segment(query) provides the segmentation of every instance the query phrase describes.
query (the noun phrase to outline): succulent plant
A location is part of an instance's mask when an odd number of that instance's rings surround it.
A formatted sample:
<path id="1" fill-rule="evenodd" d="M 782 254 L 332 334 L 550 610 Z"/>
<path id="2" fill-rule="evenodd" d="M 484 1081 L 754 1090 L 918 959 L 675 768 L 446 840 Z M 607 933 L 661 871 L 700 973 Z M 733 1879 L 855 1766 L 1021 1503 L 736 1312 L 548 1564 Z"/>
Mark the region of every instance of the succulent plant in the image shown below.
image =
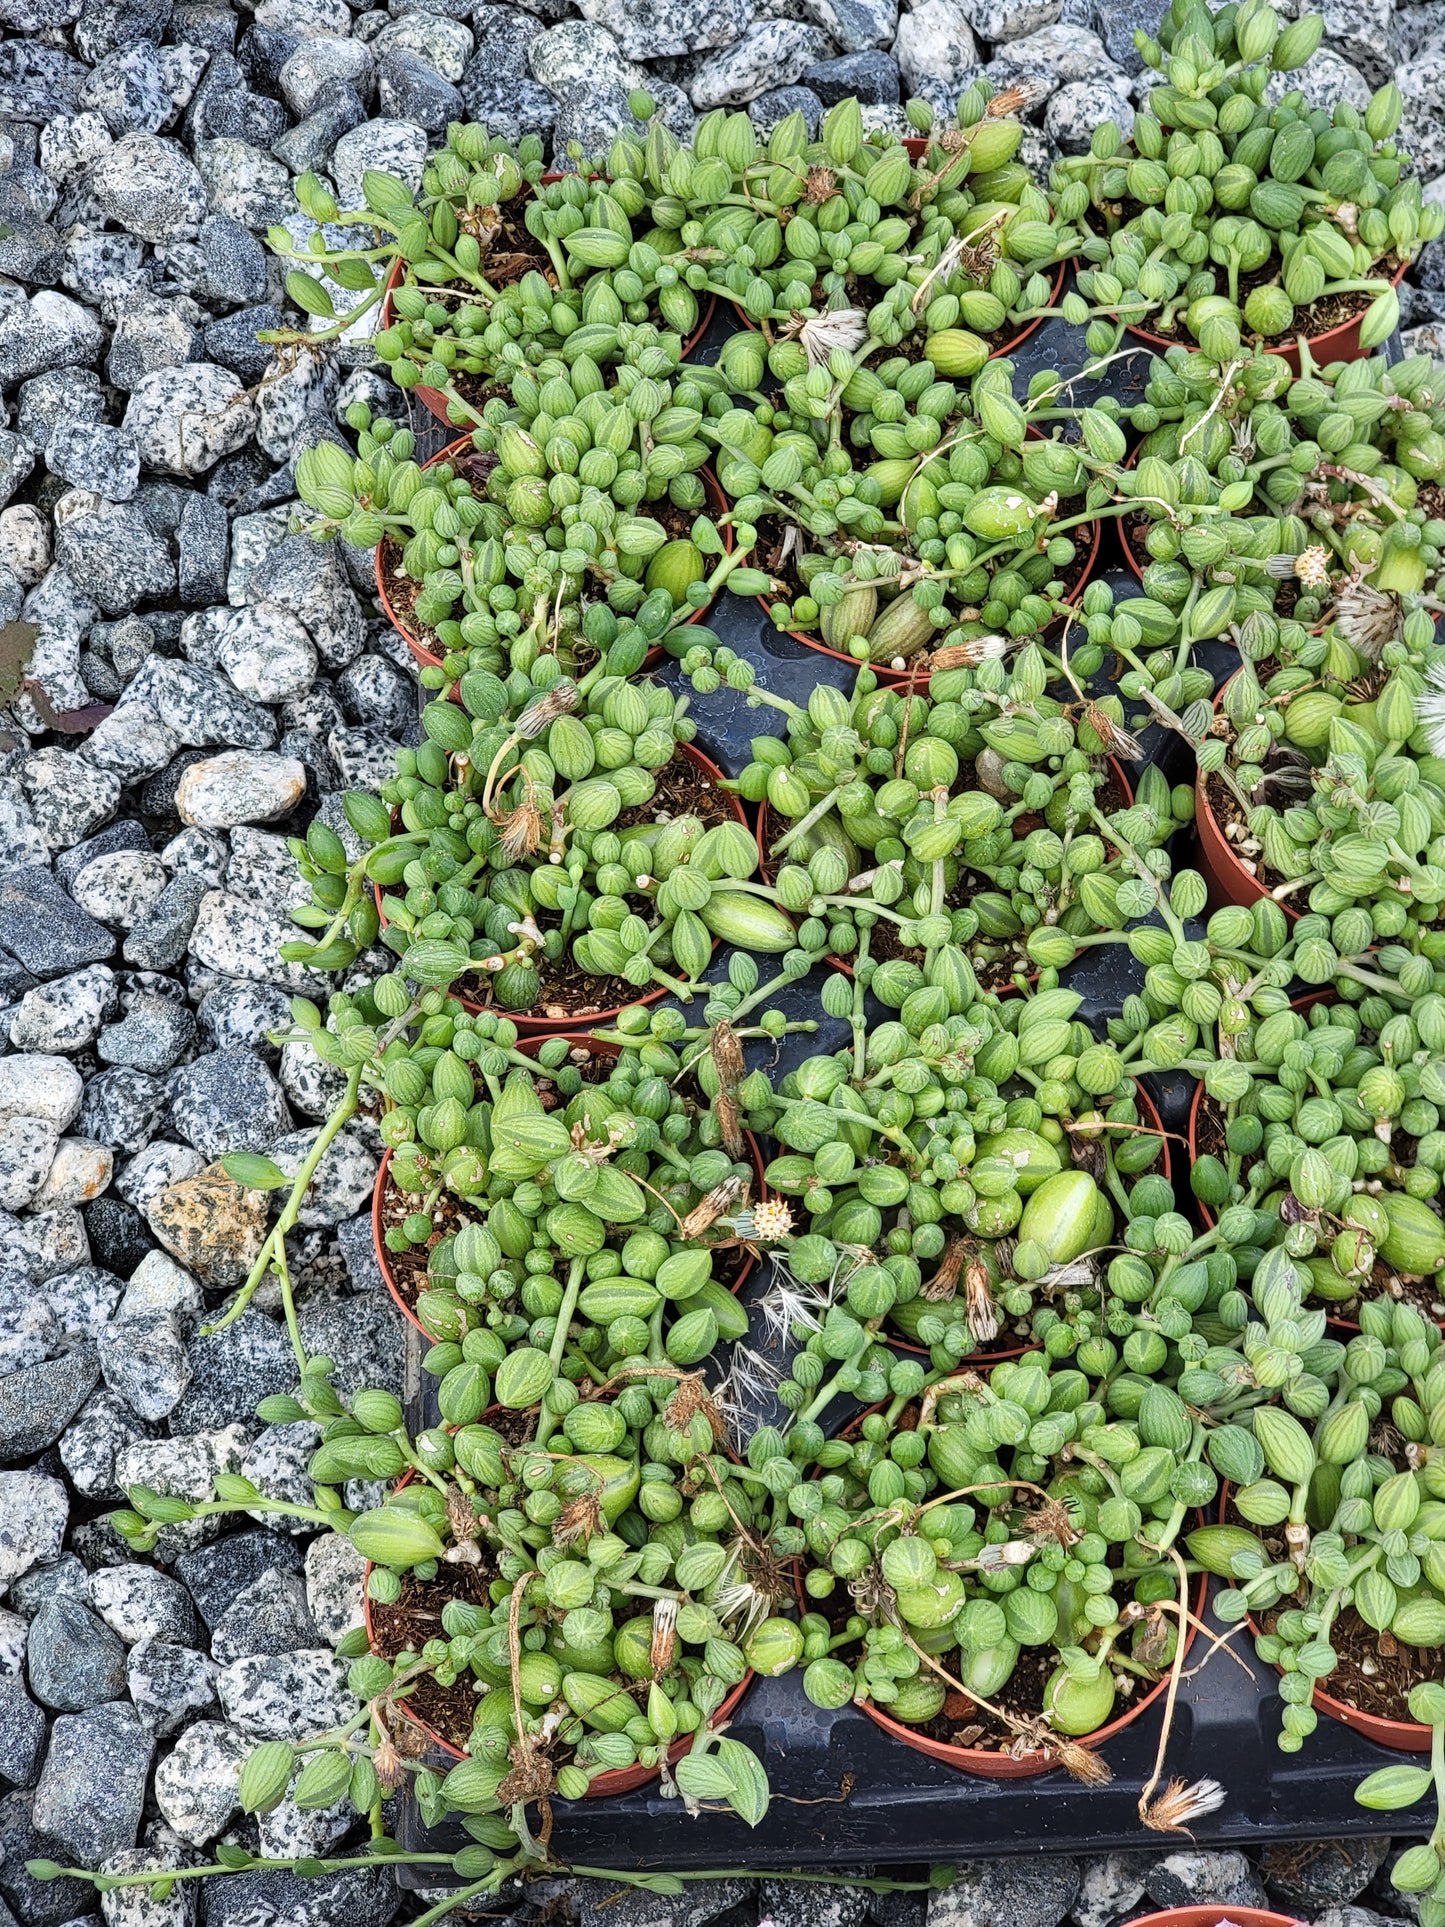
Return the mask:
<path id="1" fill-rule="evenodd" d="M 1298 90 L 1270 105 L 1265 97 L 1270 76 L 1302 68 L 1322 40 L 1323 18 L 1307 13 L 1283 27 L 1266 0 L 1213 12 L 1199 0 L 1172 0 L 1155 41 L 1139 30 L 1135 42 L 1147 65 L 1162 76 L 1127 140 L 1112 120 L 1096 128 L 1088 155 L 1060 159 L 1052 173 L 1056 215 L 1091 230 L 1081 250 L 1090 263 L 1063 305 L 1066 318 L 1117 317 L 1091 322 L 1090 349 L 1107 354 L 1128 322 L 1168 335 L 1183 327 L 1212 356 L 1238 356 L 1246 336 L 1260 342 L 1308 332 L 1315 303 L 1326 303 L 1318 335 L 1363 308 L 1359 340 L 1367 349 L 1383 344 L 1399 321 L 1390 265 L 1440 233 L 1445 215 L 1422 199 L 1421 185 L 1393 140 L 1403 111 L 1399 90 L 1390 82 L 1375 93 L 1363 115 L 1347 102 L 1313 108 Z"/>

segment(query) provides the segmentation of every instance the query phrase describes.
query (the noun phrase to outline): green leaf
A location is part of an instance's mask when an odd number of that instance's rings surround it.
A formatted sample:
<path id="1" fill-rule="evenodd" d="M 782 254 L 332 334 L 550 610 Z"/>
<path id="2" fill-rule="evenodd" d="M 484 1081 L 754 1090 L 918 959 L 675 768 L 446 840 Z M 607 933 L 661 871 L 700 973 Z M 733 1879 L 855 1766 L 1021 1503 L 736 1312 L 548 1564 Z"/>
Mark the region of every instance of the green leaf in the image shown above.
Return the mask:
<path id="1" fill-rule="evenodd" d="M 304 1767 L 295 1784 L 293 1799 L 298 1808 L 323 1809 L 331 1806 L 347 1792 L 351 1774 L 350 1757 L 339 1751 L 327 1750 L 313 1757 Z"/>
<path id="2" fill-rule="evenodd" d="M 735 1790 L 733 1775 L 718 1755 L 710 1753 L 696 1754 L 690 1753 L 678 1762 L 674 1770 L 674 1778 L 684 1794 L 694 1801 L 731 1801 Z"/>
<path id="3" fill-rule="evenodd" d="M 735 1783 L 730 1805 L 748 1825 L 756 1827 L 764 1817 L 769 1805 L 770 1791 L 766 1773 L 759 1759 L 742 1743 L 724 1736 L 718 1743 L 718 1751 Z"/>
<path id="4" fill-rule="evenodd" d="M 17 619 L 0 626 L 0 707 L 8 706 L 22 688 L 40 632 L 38 625 Z"/>
<path id="5" fill-rule="evenodd" d="M 305 313 L 319 318 L 335 319 L 335 309 L 331 298 L 323 283 L 302 270 L 289 271 L 285 278 L 286 291 L 291 301 Z"/>
<path id="6" fill-rule="evenodd" d="M 1377 1811 L 1397 1811 L 1413 1805 L 1425 1795 L 1432 1782 L 1431 1772 L 1426 1768 L 1401 1765 L 1382 1768 L 1369 1775 L 1354 1791 L 1357 1804 Z"/>
<path id="7" fill-rule="evenodd" d="M 232 1180 L 247 1189 L 266 1191 L 278 1189 L 292 1181 L 271 1159 L 259 1154 L 238 1152 L 225 1155 L 221 1161 L 223 1169 Z"/>
<path id="8" fill-rule="evenodd" d="M 683 1892 L 683 1883 L 677 1876 L 665 1873 L 652 1873 L 648 1874 L 628 1873 L 620 1876 L 630 1885 L 655 1894 L 666 1896 L 677 1896 Z"/>

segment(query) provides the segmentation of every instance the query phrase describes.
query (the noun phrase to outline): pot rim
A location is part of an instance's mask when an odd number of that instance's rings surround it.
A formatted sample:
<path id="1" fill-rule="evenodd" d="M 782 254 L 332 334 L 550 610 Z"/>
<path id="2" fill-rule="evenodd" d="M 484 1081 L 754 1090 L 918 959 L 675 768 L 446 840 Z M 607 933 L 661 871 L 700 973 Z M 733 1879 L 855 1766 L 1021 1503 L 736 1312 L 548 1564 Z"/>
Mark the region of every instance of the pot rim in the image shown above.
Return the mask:
<path id="1" fill-rule="evenodd" d="M 376 544 L 373 557 L 376 594 L 386 618 L 420 664 L 427 667 L 443 667 L 443 658 L 425 646 L 411 631 L 395 610 L 385 583 L 384 564 L 385 537 Z M 695 471 L 702 481 L 712 507 L 721 517 L 727 510 L 726 498 L 710 465 L 705 464 Z M 431 467 L 475 451 L 468 432 L 452 442 L 422 464 L 423 472 Z M 666 652 L 661 643 L 655 643 L 644 658 L 638 674 L 648 673 L 663 662 Z M 709 601 L 676 627 L 683 628 L 700 622 L 713 604 Z M 730 521 L 721 521 L 721 530 L 725 552 L 732 552 L 733 534 Z"/>
<path id="2" fill-rule="evenodd" d="M 667 985 L 659 985 L 606 1011 L 570 1013 L 563 1017 L 539 1017 L 524 1013 L 500 1012 L 492 1005 L 479 1004 L 464 996 L 459 998 L 465 1009 L 474 1014 L 489 1010 L 506 1017 L 517 1026 L 521 1038 L 541 1038 L 572 1033 L 579 1022 L 587 1022 L 594 1030 L 612 1023 L 624 1008 L 634 1005 L 646 1006 L 658 1002 L 670 992 Z M 677 752 L 698 763 L 721 785 L 726 773 L 692 741 L 676 744 Z M 752 828 L 736 794 L 729 790 L 721 790 L 737 822 L 746 829 Z M 373 883 L 373 896 L 382 929 L 387 926 L 380 884 Z M 713 937 L 714 957 L 721 940 Z"/>
<path id="3" fill-rule="evenodd" d="M 382 1208 L 392 1156 L 392 1146 L 384 1150 L 373 1187 L 371 1215 L 374 1250 L 388 1293 L 407 1322 L 430 1344 L 437 1342 L 420 1322 L 400 1291 L 383 1237 Z M 560 1039 L 572 1047 L 585 1047 L 604 1057 L 617 1058 L 623 1048 L 595 1038 L 586 1032 L 553 1032 L 552 1037 Z M 764 1175 L 766 1162 L 759 1141 L 753 1133 L 745 1130 L 743 1134 L 756 1178 L 759 1198 L 769 1197 Z M 759 1262 L 750 1252 L 745 1258 L 730 1292 L 736 1297 Z M 518 1038 L 517 1050 L 528 1055 L 552 1038 L 542 1035 Z"/>
<path id="4" fill-rule="evenodd" d="M 661 1768 L 633 1767 L 609 1770 L 594 1777 L 584 1798 L 600 1798 L 623 1794 L 637 1789 L 660 1776 Z M 472 1757 L 453 1745 L 413 1712 L 407 1710 L 403 1701 L 404 1716 L 424 1734 L 431 1743 L 453 1760 L 460 1762 Z M 372 1622 L 372 1605 L 367 1586 L 375 1562 L 366 1561 L 362 1582 L 363 1621 L 370 1651 L 377 1657 Z M 718 1722 L 726 1721 L 751 1686 L 755 1676 L 750 1668 L 736 1687 L 731 1689 L 715 1717 Z M 690 1735 L 673 1742 L 668 1752 L 668 1765 L 674 1764 L 688 1748 Z M 399 1491 L 411 1482 L 416 1474 L 410 1466 L 392 1490 Z M 483 1420 L 500 1407 L 491 1407 Z"/>

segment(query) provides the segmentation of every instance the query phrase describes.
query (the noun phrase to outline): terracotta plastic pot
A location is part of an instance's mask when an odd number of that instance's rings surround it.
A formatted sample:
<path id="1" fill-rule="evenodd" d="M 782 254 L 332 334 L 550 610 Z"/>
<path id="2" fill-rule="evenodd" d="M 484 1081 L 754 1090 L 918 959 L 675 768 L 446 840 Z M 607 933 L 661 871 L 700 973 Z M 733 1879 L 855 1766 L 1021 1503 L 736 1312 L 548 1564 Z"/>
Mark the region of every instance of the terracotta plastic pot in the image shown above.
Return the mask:
<path id="1" fill-rule="evenodd" d="M 659 1777 L 660 1769 L 638 1765 L 629 1768 L 612 1770 L 595 1776 L 589 1785 L 585 1799 L 611 1797 L 634 1791 Z M 424 1734 L 433 1745 L 452 1760 L 461 1761 L 469 1757 L 406 1708 L 404 1699 L 400 1705 L 407 1719 Z M 715 1723 L 726 1722 L 752 1684 L 754 1675 L 750 1669 L 726 1698 L 715 1717 Z M 371 1605 L 367 1584 L 373 1568 L 372 1562 L 367 1562 L 363 1573 L 363 1614 L 370 1650 L 376 1654 Z M 688 1749 L 689 1740 L 685 1738 L 674 1743 L 668 1754 L 669 1765 L 675 1764 Z M 411 1482 L 414 1475 L 409 1469 L 394 1488 L 399 1491 Z M 502 1408 L 494 1407 L 481 1415 L 484 1423 Z"/>
<path id="2" fill-rule="evenodd" d="M 1306 337 L 1312 360 L 1319 365 L 1359 359 L 1375 351 L 1363 349 L 1360 344 L 1360 328 L 1364 313 L 1363 309 L 1355 317 L 1318 336 Z M 1160 335 L 1143 327 L 1125 323 L 1127 333 L 1159 350 L 1182 344 L 1195 351 L 1198 345 L 1189 337 Z M 1297 376 L 1300 372 L 1300 353 L 1297 339 L 1293 341 L 1265 342 L 1262 350 L 1283 359 Z M 1403 261 L 1390 278 L 1391 287 L 1398 289 L 1409 264 Z"/>
<path id="3" fill-rule="evenodd" d="M 435 1342 L 406 1301 L 398 1286 L 384 1239 L 383 1206 L 392 1155 L 388 1147 L 383 1155 L 373 1190 L 372 1221 L 374 1251 L 387 1289 L 401 1314 L 429 1343 Z M 620 1046 L 594 1039 L 587 1032 L 559 1032 L 553 1034 L 572 1047 L 585 1047 L 601 1058 L 614 1059 L 620 1054 Z M 765 1161 L 760 1144 L 752 1132 L 744 1132 L 748 1155 L 755 1172 L 758 1196 L 763 1199 L 770 1195 L 764 1180 Z M 749 1250 L 731 1287 L 734 1296 L 740 1291 L 758 1262 Z M 534 1057 L 547 1038 L 535 1036 L 518 1040 L 516 1048 L 522 1055 Z"/>
<path id="4" fill-rule="evenodd" d="M 1307 1927 L 1305 1923 L 1292 1916 L 1253 1908 L 1231 1906 L 1198 1906 L 1170 1909 L 1137 1918 L 1127 1927 L 1225 1927 L 1226 1922 L 1232 1927 Z"/>
<path id="5" fill-rule="evenodd" d="M 374 554 L 376 592 L 386 617 L 422 666 L 441 667 L 444 659 L 426 647 L 410 630 L 394 608 L 386 586 L 384 566 L 385 540 L 377 544 Z M 705 466 L 697 471 L 714 512 L 720 518 L 726 514 L 728 503 L 711 468 Z M 454 462 L 475 451 L 468 434 L 448 445 L 422 466 L 424 471 L 443 462 Z M 662 645 L 654 645 L 644 659 L 638 674 L 649 673 L 660 665 L 666 653 Z M 721 522 L 721 531 L 725 549 L 729 553 L 734 545 L 731 522 Z M 684 627 L 699 622 L 711 605 L 707 604 L 688 617 Z"/>
<path id="6" fill-rule="evenodd" d="M 624 1006 L 617 1006 L 604 1011 L 570 1013 L 563 1017 L 534 1016 L 528 1013 L 499 1012 L 516 1025 L 523 1038 L 541 1038 L 574 1033 L 578 1024 L 587 1024 L 594 1028 L 602 1028 L 615 1020 Z M 701 769 L 717 784 L 734 820 L 747 828 L 751 827 L 743 807 L 733 792 L 720 789 L 725 773 L 693 743 L 679 743 L 677 753 Z M 628 1005 L 651 1005 L 669 993 L 667 985 L 661 985 L 628 999 Z M 381 886 L 373 884 L 373 895 L 382 928 L 387 926 Z M 457 992 L 464 1008 L 474 1013 L 497 1007 L 476 1002 Z M 719 940 L 714 938 L 714 954 Z"/>
<path id="7" fill-rule="evenodd" d="M 884 1732 L 916 1751 L 974 1777 L 995 1780 L 1016 1780 L 1036 1777 L 1053 1769 L 1058 1763 L 1057 1753 L 1046 1747 L 1023 1759 L 1014 1759 L 987 1749 L 957 1746 L 933 1739 L 904 1723 L 891 1718 L 871 1701 L 858 1702 L 859 1710 Z M 1169 1676 L 1167 1672 L 1124 1713 L 1092 1733 L 1077 1740 L 1076 1744 L 1094 1751 L 1139 1719 L 1167 1689 Z M 1208 1575 L 1200 1575 L 1191 1607 L 1195 1619 L 1201 1619 L 1205 1608 Z M 884 1407 L 878 1404 L 859 1414 L 841 1431 L 844 1438 L 856 1436 L 863 1420 Z M 794 1584 L 803 1610 L 816 1610 L 816 1603 L 804 1591 L 800 1574 L 795 1573 Z M 1191 1623 L 1183 1628 L 1186 1658 L 1195 1637 L 1196 1627 Z M 993 1355 L 987 1363 L 1003 1362 L 1000 1355 Z M 1195 1516 L 1201 1524 L 1205 1516 L 1200 1513 Z"/>
<path id="8" fill-rule="evenodd" d="M 1209 908 L 1217 908 L 1227 904 L 1250 909 L 1256 901 L 1271 897 L 1272 891 L 1258 876 L 1249 872 L 1224 835 L 1209 798 L 1205 771 L 1196 771 L 1195 783 L 1198 866 L 1208 885 Z M 1225 692 L 1236 677 L 1231 676 L 1221 687 L 1214 700 L 1215 713 L 1219 713 Z M 1291 923 L 1302 914 L 1286 900 L 1280 900 L 1280 906 Z"/>
<path id="9" fill-rule="evenodd" d="M 775 832 L 769 803 L 764 799 L 759 808 L 757 827 L 760 872 L 765 882 L 772 882 L 775 864 L 770 848 Z M 1125 807 L 1132 806 L 1134 799 L 1132 785 L 1122 765 L 1113 756 L 1105 758 L 1112 773 L 1124 792 Z M 830 954 L 826 961 L 851 978 L 853 974 L 852 966 L 846 958 Z M 1038 980 L 1036 971 L 1029 976 L 1030 983 Z M 1000 994 L 1012 994 L 1007 990 Z M 916 693 L 924 694 L 926 689 Z"/>
<path id="10" fill-rule="evenodd" d="M 846 664 L 855 670 L 866 666 L 872 669 L 881 686 L 904 687 L 917 694 L 927 695 L 931 674 L 918 668 L 893 669 L 878 663 L 866 664 L 854 657 L 833 648 L 807 632 L 788 630 L 787 634 L 808 649 Z M 1064 600 L 1071 606 L 1076 605 L 1091 578 L 1097 562 L 1102 540 L 1102 522 L 1095 521 L 1078 532 L 1083 535 L 1092 534 L 1082 573 Z M 1046 638 L 1058 632 L 1064 619 L 1056 617 L 1041 634 Z M 756 599 L 765 616 L 769 615 L 772 599 L 761 594 Z"/>
<path id="11" fill-rule="evenodd" d="M 1037 331 L 1047 317 L 1042 315 L 1025 324 L 1020 331 L 998 347 L 990 351 L 989 359 L 1000 358 L 1012 354 Z M 1049 303 L 1051 309 L 1057 307 L 1069 263 L 1061 263 L 1058 268 L 1050 294 Z M 758 332 L 758 324 L 753 321 L 739 302 L 731 302 L 735 317 L 743 327 L 754 332 Z M 928 145 L 926 141 L 909 139 L 905 143 L 914 159 L 920 158 Z"/>
<path id="12" fill-rule="evenodd" d="M 419 384 L 410 391 L 434 417 L 447 427 L 455 427 L 450 417 L 448 399 L 442 392 Z M 377 331 L 391 327 L 394 317 L 393 293 L 404 277 L 406 264 L 399 259 L 394 265 L 385 284 Z M 714 312 L 717 296 L 710 294 L 699 305 L 699 319 L 696 327 L 683 343 L 683 355 L 690 353 L 705 333 Z M 562 179 L 563 175 L 553 173 L 542 176 L 543 185 Z M 439 286 L 434 292 L 445 292 Z"/>

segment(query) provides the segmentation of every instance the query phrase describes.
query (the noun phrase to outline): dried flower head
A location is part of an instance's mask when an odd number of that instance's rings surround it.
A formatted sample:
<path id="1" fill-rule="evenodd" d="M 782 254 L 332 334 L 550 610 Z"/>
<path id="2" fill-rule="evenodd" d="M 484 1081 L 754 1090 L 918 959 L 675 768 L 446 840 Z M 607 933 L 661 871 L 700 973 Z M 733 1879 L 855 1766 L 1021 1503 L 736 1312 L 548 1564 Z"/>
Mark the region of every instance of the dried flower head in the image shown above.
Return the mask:
<path id="1" fill-rule="evenodd" d="M 985 115 L 990 118 L 1003 118 L 1024 111 L 1045 99 L 1051 90 L 1050 82 L 1040 76 L 1029 78 L 1021 78 L 1002 90 L 989 101 L 985 109 Z"/>
<path id="2" fill-rule="evenodd" d="M 721 1418 L 700 1375 L 691 1373 L 681 1377 L 662 1414 L 664 1424 L 670 1431 L 683 1432 L 689 1428 L 694 1417 L 701 1413 L 707 1416 L 715 1437 L 722 1436 Z"/>
<path id="3" fill-rule="evenodd" d="M 764 1199 L 756 1202 L 748 1210 L 737 1213 L 734 1220 L 737 1235 L 745 1242 L 771 1243 L 785 1241 L 793 1235 L 792 1207 L 783 1199 Z"/>
<path id="4" fill-rule="evenodd" d="M 834 350 L 841 349 L 851 355 L 868 339 L 867 312 L 857 309 L 829 310 L 805 320 L 798 331 L 811 368 L 827 364 Z"/>
<path id="5" fill-rule="evenodd" d="M 386 1793 L 393 1793 L 403 1785 L 406 1777 L 402 1757 L 396 1746 L 390 1738 L 384 1737 L 375 1748 L 372 1758 L 373 1768 L 379 1788 Z"/>
<path id="6" fill-rule="evenodd" d="M 1425 727 L 1431 753 L 1438 756 L 1445 753 L 1445 662 L 1436 661 L 1424 673 L 1425 688 L 1416 699 L 1416 710 L 1419 721 Z"/>
<path id="7" fill-rule="evenodd" d="M 938 671 L 962 667 L 975 667 L 986 661 L 1001 659 L 1009 648 L 1009 639 L 996 635 L 971 638 L 963 643 L 947 645 L 933 652 L 930 666 Z"/>
<path id="8" fill-rule="evenodd" d="M 649 1655 L 649 1664 L 654 1677 L 659 1677 L 671 1667 L 676 1647 L 676 1624 L 678 1603 L 675 1599 L 665 1598 L 654 1601 L 652 1617 L 652 1631 Z"/>
<path id="9" fill-rule="evenodd" d="M 740 1110 L 736 1098 L 730 1090 L 725 1088 L 719 1090 L 712 1102 L 712 1109 L 720 1128 L 722 1145 L 728 1156 L 736 1160 L 742 1156 L 744 1144 Z"/>
<path id="10" fill-rule="evenodd" d="M 999 1328 L 999 1316 L 992 1294 L 989 1274 L 986 1266 L 978 1259 L 969 1263 L 964 1272 L 965 1301 L 967 1322 L 971 1333 L 981 1343 L 988 1343 L 996 1336 Z"/>
<path id="11" fill-rule="evenodd" d="M 580 699 L 579 691 L 574 683 L 564 678 L 557 682 L 523 711 L 513 725 L 512 734 L 521 740 L 532 741 L 541 736 L 553 721 L 575 709 Z"/>
<path id="12" fill-rule="evenodd" d="M 837 177 L 829 168 L 816 166 L 809 170 L 805 179 L 804 198 L 806 204 L 816 206 L 834 197 L 838 190 Z"/>
<path id="13" fill-rule="evenodd" d="M 722 1181 L 708 1193 L 680 1224 L 678 1235 L 683 1242 L 696 1242 L 703 1233 L 736 1202 L 745 1185 L 746 1180 L 733 1176 Z"/>
<path id="14" fill-rule="evenodd" d="M 732 1026 L 724 1019 L 714 1025 L 709 1042 L 710 1055 L 723 1089 L 730 1091 L 744 1078 L 746 1068 L 742 1046 Z"/>
<path id="15" fill-rule="evenodd" d="M 971 1249 L 966 1240 L 958 1238 L 951 1241 L 945 1248 L 933 1277 L 922 1283 L 919 1296 L 932 1303 L 946 1302 L 955 1296 L 965 1261 Z"/>
<path id="16" fill-rule="evenodd" d="M 1140 1817 L 1144 1825 L 1152 1830 L 1188 1833 L 1189 1822 L 1217 1810 L 1225 1801 L 1225 1789 L 1216 1780 L 1204 1778 L 1191 1785 L 1178 1778 L 1173 1778 L 1153 1800 L 1141 1806 Z"/>
<path id="17" fill-rule="evenodd" d="M 524 799 L 509 812 L 493 818 L 497 831 L 497 848 L 509 863 L 517 864 L 534 854 L 543 840 L 543 821 L 541 812 L 536 804 L 533 787 L 529 781 Z"/>
<path id="18" fill-rule="evenodd" d="M 1142 750 L 1138 739 L 1106 713 L 1097 703 L 1091 702 L 1085 705 L 1084 718 L 1099 739 L 1106 753 L 1134 760 L 1141 758 Z"/>
<path id="19" fill-rule="evenodd" d="M 1066 1550 L 1074 1545 L 1081 1536 L 1068 1505 L 1061 1499 L 1049 1497 L 1035 1510 L 1025 1515 L 1023 1525 L 1037 1540 L 1050 1539 Z"/>
<path id="20" fill-rule="evenodd" d="M 566 1546 L 589 1538 L 599 1530 L 602 1518 L 600 1500 L 596 1493 L 587 1493 L 572 1499 L 565 1504 L 553 1524 L 553 1542 L 559 1546 Z"/>
<path id="21" fill-rule="evenodd" d="M 1402 609 L 1398 599 L 1374 588 L 1357 575 L 1351 578 L 1339 591 L 1333 612 L 1333 619 L 1345 639 L 1362 655 L 1372 662 L 1377 660 L 1386 643 L 1397 639 L 1401 631 Z"/>

